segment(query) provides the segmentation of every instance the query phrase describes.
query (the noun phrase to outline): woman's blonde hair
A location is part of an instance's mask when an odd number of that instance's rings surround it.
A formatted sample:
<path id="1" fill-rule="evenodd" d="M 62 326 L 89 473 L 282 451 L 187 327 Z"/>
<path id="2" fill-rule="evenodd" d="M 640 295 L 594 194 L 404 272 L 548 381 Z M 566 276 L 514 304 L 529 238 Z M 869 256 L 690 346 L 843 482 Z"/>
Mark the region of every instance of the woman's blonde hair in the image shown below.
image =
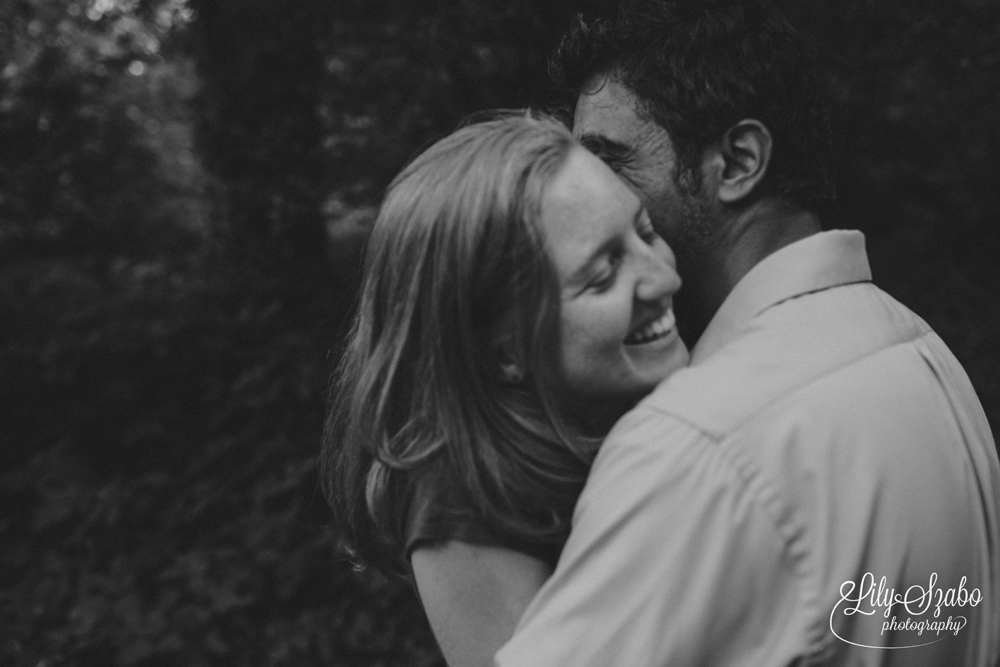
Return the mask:
<path id="1" fill-rule="evenodd" d="M 526 112 L 511 112 L 466 126 L 431 146 L 408 165 L 390 185 L 368 242 L 360 303 L 342 360 L 334 376 L 321 458 L 324 489 L 357 559 L 389 571 L 405 571 L 403 556 L 408 511 L 415 480 L 432 468 L 457 483 L 472 512 L 490 526 L 527 544 L 561 544 L 569 530 L 570 515 L 597 446 L 571 426 L 559 404 L 559 301 L 557 284 L 538 225 L 543 192 L 577 144 L 566 128 L 554 118 Z"/>

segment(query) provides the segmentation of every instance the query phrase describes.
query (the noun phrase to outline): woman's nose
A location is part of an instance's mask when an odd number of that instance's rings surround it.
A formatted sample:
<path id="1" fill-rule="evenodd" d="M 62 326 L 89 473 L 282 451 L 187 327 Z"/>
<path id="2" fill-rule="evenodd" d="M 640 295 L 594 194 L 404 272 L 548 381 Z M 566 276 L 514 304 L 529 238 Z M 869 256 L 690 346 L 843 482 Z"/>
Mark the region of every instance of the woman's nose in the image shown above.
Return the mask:
<path id="1" fill-rule="evenodd" d="M 660 249 L 652 247 L 646 255 L 636 289 L 636 298 L 645 301 L 659 301 L 671 296 L 678 291 L 681 285 L 681 280 L 676 270 L 672 252 L 664 245 Z"/>

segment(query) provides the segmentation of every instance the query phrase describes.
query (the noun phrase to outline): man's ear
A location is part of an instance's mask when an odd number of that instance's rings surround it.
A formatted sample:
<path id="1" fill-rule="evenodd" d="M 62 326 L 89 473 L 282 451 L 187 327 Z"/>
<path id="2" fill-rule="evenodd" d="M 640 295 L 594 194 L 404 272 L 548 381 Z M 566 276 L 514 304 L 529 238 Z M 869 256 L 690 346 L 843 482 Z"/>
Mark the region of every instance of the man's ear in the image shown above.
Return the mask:
<path id="1" fill-rule="evenodd" d="M 766 126 L 759 121 L 752 119 L 744 119 L 733 125 L 723 136 L 717 148 L 716 160 L 721 168 L 718 184 L 718 200 L 724 203 L 735 203 L 744 199 L 756 188 L 763 178 L 768 168 L 772 153 L 772 137 Z"/>

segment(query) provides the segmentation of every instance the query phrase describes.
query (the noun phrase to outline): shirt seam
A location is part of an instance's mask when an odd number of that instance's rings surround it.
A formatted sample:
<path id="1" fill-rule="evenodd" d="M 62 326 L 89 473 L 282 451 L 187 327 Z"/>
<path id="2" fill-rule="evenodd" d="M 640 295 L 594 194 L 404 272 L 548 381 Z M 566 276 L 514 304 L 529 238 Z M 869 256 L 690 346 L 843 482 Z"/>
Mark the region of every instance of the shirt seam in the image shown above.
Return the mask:
<path id="1" fill-rule="evenodd" d="M 813 288 L 783 297 L 766 305 L 757 311 L 748 321 L 752 320 L 770 309 L 801 297 L 812 295 L 826 291 L 839 288 L 862 284 L 874 284 L 871 278 L 865 279 L 854 279 Z"/>
<path id="2" fill-rule="evenodd" d="M 854 357 L 848 361 L 839 365 L 830 367 L 820 375 L 810 378 L 790 388 L 766 404 L 760 407 L 740 421 L 734 424 L 723 432 L 716 434 L 692 420 L 684 417 L 669 409 L 651 402 L 644 404 L 642 408 L 670 417 L 682 423 L 703 434 L 717 444 L 733 433 L 741 429 L 758 417 L 761 413 L 766 412 L 792 395 L 820 381 L 837 372 L 894 348 L 913 344 L 927 337 L 932 331 L 926 330 L 911 338 L 900 341 L 895 341 L 884 346 L 872 350 L 860 356 Z"/>

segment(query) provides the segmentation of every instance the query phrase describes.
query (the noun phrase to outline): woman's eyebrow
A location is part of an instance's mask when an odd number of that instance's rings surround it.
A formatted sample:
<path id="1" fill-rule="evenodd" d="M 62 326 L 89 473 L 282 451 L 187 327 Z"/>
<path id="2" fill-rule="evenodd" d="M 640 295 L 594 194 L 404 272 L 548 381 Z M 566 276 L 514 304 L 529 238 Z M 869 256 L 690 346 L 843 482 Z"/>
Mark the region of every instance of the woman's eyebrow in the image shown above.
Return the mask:
<path id="1" fill-rule="evenodd" d="M 610 164 L 621 164 L 630 160 L 634 153 L 634 149 L 626 144 L 597 133 L 585 133 L 578 138 L 581 145 L 602 160 Z"/>
<path id="2" fill-rule="evenodd" d="M 609 252 L 618 244 L 622 241 L 618 234 L 616 234 L 604 240 L 587 258 L 573 273 L 568 284 L 576 284 L 585 280 L 592 266 L 600 257 Z M 642 206 L 638 206 L 632 220 L 632 225 L 636 227 L 645 210 Z"/>

